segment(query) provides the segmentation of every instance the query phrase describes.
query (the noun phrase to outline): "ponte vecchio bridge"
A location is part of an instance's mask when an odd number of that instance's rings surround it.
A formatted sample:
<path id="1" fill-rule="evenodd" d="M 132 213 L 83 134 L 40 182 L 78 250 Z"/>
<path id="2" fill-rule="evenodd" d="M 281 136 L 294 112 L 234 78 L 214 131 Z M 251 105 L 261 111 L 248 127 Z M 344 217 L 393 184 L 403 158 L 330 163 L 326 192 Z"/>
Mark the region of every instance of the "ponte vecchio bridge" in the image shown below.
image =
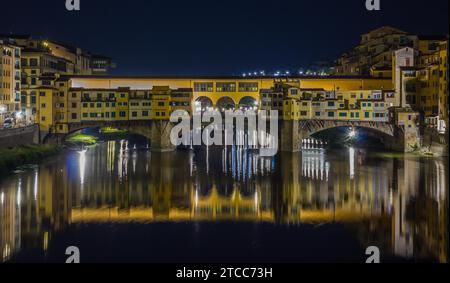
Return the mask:
<path id="1" fill-rule="evenodd" d="M 49 133 L 50 140 L 59 141 L 72 132 L 89 127 L 111 126 L 128 130 L 151 139 L 152 149 L 158 151 L 174 150 L 169 138 L 173 125 L 169 120 L 171 111 L 181 109 L 189 112 L 213 109 L 220 111 L 232 109 L 278 110 L 280 119 L 279 148 L 284 151 L 297 151 L 301 149 L 302 139 L 324 130 L 337 127 L 367 128 L 380 134 L 387 145 L 402 151 L 409 151 L 419 146 L 419 134 L 417 126 L 418 115 L 410 109 L 395 107 L 396 95 L 393 91 L 385 92 L 392 87 L 391 79 L 348 77 L 297 77 L 284 78 L 262 77 L 199 77 L 195 78 L 167 77 L 111 77 L 74 76 L 59 78 L 52 87 L 42 87 L 38 90 L 30 90 L 29 96 L 36 95 L 36 119 L 40 126 L 44 136 Z M 52 112 L 48 114 L 48 108 L 41 108 L 47 103 L 53 106 Z M 270 93 L 270 100 L 265 96 Z"/>

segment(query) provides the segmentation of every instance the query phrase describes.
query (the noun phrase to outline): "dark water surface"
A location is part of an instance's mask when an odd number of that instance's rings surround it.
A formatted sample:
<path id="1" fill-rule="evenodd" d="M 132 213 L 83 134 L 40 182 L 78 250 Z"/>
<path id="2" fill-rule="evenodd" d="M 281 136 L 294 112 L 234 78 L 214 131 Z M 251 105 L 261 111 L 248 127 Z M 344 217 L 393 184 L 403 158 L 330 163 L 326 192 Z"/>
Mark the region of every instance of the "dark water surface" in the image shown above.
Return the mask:
<path id="1" fill-rule="evenodd" d="M 257 151 L 233 148 L 184 151 L 169 153 L 150 153 L 145 144 L 130 140 L 104 142 L 83 152 L 72 151 L 44 162 L 38 168 L 16 173 L 0 181 L 0 261 L 27 262 L 65 262 L 65 248 L 76 245 L 80 250 L 82 262 L 205 262 L 209 261 L 224 262 L 303 262 L 366 261 L 365 249 L 369 246 L 379 246 L 382 261 L 425 261 L 448 262 L 448 161 L 443 159 L 424 158 L 350 148 L 339 150 L 310 149 L 300 153 L 282 153 L 273 158 L 259 157 Z"/>

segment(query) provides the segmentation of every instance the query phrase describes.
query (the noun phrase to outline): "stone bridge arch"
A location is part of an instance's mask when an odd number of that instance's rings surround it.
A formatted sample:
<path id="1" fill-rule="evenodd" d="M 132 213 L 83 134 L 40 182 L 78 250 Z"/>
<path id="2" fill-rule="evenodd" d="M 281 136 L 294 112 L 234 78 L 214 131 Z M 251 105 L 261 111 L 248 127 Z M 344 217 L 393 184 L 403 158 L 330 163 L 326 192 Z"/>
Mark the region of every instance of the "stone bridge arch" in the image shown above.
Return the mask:
<path id="1" fill-rule="evenodd" d="M 372 131 L 380 133 L 380 138 L 387 147 L 395 150 L 402 148 L 402 142 L 403 132 L 399 128 L 388 122 L 368 121 L 350 121 L 328 120 L 289 120 L 282 122 L 280 136 L 280 146 L 282 151 L 300 151 L 302 148 L 302 140 L 310 137 L 315 134 L 333 128 L 350 127 L 370 129 Z"/>
<path id="2" fill-rule="evenodd" d="M 213 107 L 214 105 L 213 101 L 210 97 L 206 96 L 200 96 L 195 99 L 196 106 L 198 106 L 202 109 L 206 109 L 208 107 Z"/>
<path id="3" fill-rule="evenodd" d="M 131 133 L 137 134 L 145 137 L 150 140 L 151 148 L 152 151 L 162 152 L 167 151 L 172 151 L 176 148 L 170 141 L 170 133 L 174 125 L 168 120 L 153 120 L 149 121 L 97 121 L 78 123 L 68 123 L 68 133 L 60 134 L 48 133 L 43 137 L 43 142 L 46 143 L 62 144 L 69 135 L 77 131 L 89 128 L 106 127 L 110 126 L 119 129 L 126 130 Z"/>
<path id="4" fill-rule="evenodd" d="M 238 105 L 240 106 L 238 107 L 251 108 L 256 107 L 258 104 L 258 100 L 255 98 L 251 96 L 245 96 L 240 99 Z"/>
<path id="5" fill-rule="evenodd" d="M 387 122 L 355 121 L 344 121 L 322 120 L 304 120 L 299 123 L 299 132 L 303 138 L 309 138 L 310 136 L 329 129 L 336 128 L 346 127 L 363 128 L 372 130 L 388 136 L 394 137 L 395 134 L 393 125 Z"/>
<path id="6" fill-rule="evenodd" d="M 232 97 L 228 96 L 221 96 L 217 101 L 215 106 L 219 109 L 222 110 L 222 109 L 227 110 L 234 110 L 236 107 L 237 106 L 235 101 Z"/>

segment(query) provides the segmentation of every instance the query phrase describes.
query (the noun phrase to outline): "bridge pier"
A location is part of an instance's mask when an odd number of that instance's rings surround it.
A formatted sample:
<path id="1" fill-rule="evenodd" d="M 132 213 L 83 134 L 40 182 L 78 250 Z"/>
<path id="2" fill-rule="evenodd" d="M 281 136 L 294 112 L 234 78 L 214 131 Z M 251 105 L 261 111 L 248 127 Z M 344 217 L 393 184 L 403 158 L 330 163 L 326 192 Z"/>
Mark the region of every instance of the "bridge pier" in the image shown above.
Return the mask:
<path id="1" fill-rule="evenodd" d="M 405 152 L 405 153 L 417 151 L 421 148 L 420 144 L 421 145 L 419 129 L 417 126 L 405 127 L 405 128 L 396 126 L 394 130 L 394 135 L 391 142 L 390 140 L 387 144 L 390 149 L 401 152 Z"/>
<path id="2" fill-rule="evenodd" d="M 414 111 L 409 107 L 394 107 L 389 109 L 390 122 L 393 127 L 393 140 L 389 143 L 392 145 L 392 149 L 398 151 L 408 153 L 406 152 L 410 152 L 417 151 L 421 149 L 421 143 L 419 127 L 420 114 Z"/>
<path id="3" fill-rule="evenodd" d="M 151 135 L 146 137 L 149 138 L 151 142 L 151 151 L 160 152 L 168 152 L 173 151 L 177 148 L 170 142 L 170 134 L 173 127 L 173 123 L 167 120 L 158 120 L 152 122 L 150 134 Z"/>
<path id="4" fill-rule="evenodd" d="M 281 122 L 280 143 L 281 151 L 290 152 L 296 152 L 301 151 L 302 145 L 302 138 L 303 138 L 301 134 L 299 121 L 295 120 L 284 120 Z"/>

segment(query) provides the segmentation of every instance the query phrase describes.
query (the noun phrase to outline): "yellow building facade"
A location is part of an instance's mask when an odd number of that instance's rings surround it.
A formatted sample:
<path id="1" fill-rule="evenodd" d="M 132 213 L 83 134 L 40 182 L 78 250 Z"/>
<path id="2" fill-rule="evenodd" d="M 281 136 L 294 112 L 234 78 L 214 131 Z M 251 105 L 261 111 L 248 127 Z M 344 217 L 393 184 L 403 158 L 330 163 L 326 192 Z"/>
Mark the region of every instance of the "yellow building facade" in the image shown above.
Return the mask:
<path id="1" fill-rule="evenodd" d="M 244 102 L 251 98 L 251 107 L 283 111 L 283 119 L 358 119 L 363 117 L 368 120 L 373 119 L 375 110 L 369 107 L 378 107 L 382 113 L 390 104 L 363 103 L 365 111 L 359 108 L 361 100 L 379 100 L 383 98 L 383 89 L 392 89 L 391 79 L 343 77 L 258 78 L 225 77 L 215 78 L 168 78 L 68 76 L 55 79 L 50 86 L 26 89 L 27 98 L 25 102 L 37 123 L 42 124 L 44 130 L 56 133 L 69 133 L 69 124 L 79 123 L 142 120 L 168 120 L 173 110 L 185 110 L 192 113 L 195 100 L 209 99 L 213 107 L 219 108 L 221 101 L 226 98 L 238 109 Z M 285 85 L 285 90 L 290 94 L 286 97 L 281 90 L 276 107 L 271 104 L 263 107 L 263 93 L 278 84 Z M 43 98 L 39 94 L 43 88 L 48 92 Z M 45 99 L 45 108 L 42 109 L 41 99 Z M 289 100 L 292 104 L 286 104 Z"/>
<path id="2" fill-rule="evenodd" d="M 0 116 L 2 116 L 2 113 L 18 111 L 20 110 L 20 74 L 21 66 L 20 64 L 21 52 L 20 48 L 14 45 L 4 42 L 0 40 Z M 0 117 L 1 122 L 2 117 Z"/>

